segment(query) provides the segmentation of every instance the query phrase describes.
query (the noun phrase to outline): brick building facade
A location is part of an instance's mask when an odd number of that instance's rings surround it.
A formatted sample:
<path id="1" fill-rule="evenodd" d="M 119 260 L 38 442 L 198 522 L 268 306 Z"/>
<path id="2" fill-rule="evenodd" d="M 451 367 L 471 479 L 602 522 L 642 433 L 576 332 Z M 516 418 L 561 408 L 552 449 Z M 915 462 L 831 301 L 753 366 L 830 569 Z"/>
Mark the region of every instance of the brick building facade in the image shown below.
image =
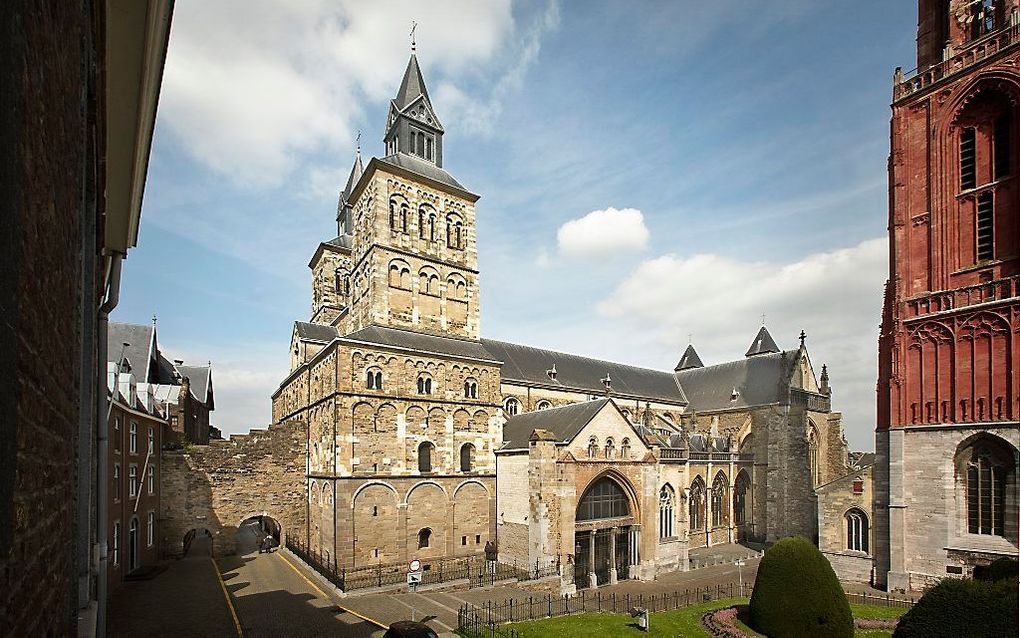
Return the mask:
<path id="1" fill-rule="evenodd" d="M 104 635 L 106 543 L 105 500 L 106 354 L 105 319 L 117 300 L 121 259 L 136 243 L 141 201 L 172 8 L 170 1 L 85 0 L 67 3 L 13 0 L 0 4 L 0 139 L 5 153 L 0 163 L 3 229 L 0 238 L 0 370 L 4 379 L 0 393 L 0 582 L 0 632 L 4 635 Z"/>
<path id="2" fill-rule="evenodd" d="M 886 285 L 880 337 L 874 519 L 876 582 L 891 589 L 915 589 L 948 575 L 969 575 L 975 565 L 1018 552 L 1017 507 L 1017 449 L 1020 444 L 1020 378 L 1015 371 L 1020 353 L 1020 189 L 1016 184 L 1020 114 L 1020 23 L 1017 0 L 947 1 L 919 0 L 916 70 L 906 77 L 898 68 L 895 75 L 891 125 L 890 184 L 890 278 Z"/>
<path id="3" fill-rule="evenodd" d="M 337 237 L 319 244 L 309 264 L 312 275 L 311 322 L 295 322 L 290 347 L 291 372 L 273 395 L 273 423 L 307 423 L 307 540 L 314 552 L 345 568 L 482 553 L 487 540 L 498 540 L 502 557 L 574 564 L 574 510 L 611 461 L 611 488 L 633 495 L 633 511 L 645 514 L 629 523 L 625 541 L 636 552 L 630 577 L 650 578 L 660 570 L 687 569 L 687 548 L 743 540 L 770 541 L 792 533 L 812 537 L 818 532 L 813 487 L 845 473 L 847 456 L 840 415 L 832 411 L 826 370 L 817 377 L 802 336 L 799 349 L 781 350 L 763 325 L 743 359 L 705 367 L 691 346 L 673 371 L 650 370 L 480 337 L 475 204 L 478 199 L 443 168 L 442 127 L 428 95 L 416 58 L 412 56 L 389 114 L 386 137 L 387 156 L 363 163 L 359 152 L 337 206 Z M 604 416 L 620 434 L 595 434 L 597 452 L 592 458 L 566 449 L 590 444 L 561 438 L 535 448 L 509 447 L 513 422 L 541 412 L 542 424 L 531 429 L 562 433 L 561 416 L 610 397 Z M 561 497 L 562 516 L 529 510 L 526 489 L 555 467 L 570 473 L 570 495 Z M 660 499 L 672 514 L 657 522 Z M 621 447 L 629 449 L 626 457 L 613 456 Z"/>

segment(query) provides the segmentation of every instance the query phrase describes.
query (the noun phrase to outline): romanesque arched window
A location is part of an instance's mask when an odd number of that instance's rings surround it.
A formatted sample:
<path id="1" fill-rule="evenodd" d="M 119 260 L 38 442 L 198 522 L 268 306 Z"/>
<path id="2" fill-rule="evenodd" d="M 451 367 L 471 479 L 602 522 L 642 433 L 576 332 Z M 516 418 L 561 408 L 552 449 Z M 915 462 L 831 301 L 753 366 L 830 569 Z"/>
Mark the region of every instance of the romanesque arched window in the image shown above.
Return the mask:
<path id="1" fill-rule="evenodd" d="M 504 405 L 504 409 L 508 417 L 517 415 L 520 411 L 520 403 L 515 397 L 510 397 L 505 400 Z"/>
<path id="2" fill-rule="evenodd" d="M 659 535 L 660 539 L 672 538 L 674 535 L 674 515 L 675 493 L 670 485 L 666 484 L 660 489 L 659 498 Z"/>
<path id="3" fill-rule="evenodd" d="M 460 448 L 460 470 L 463 472 L 471 472 L 473 468 L 474 450 L 474 445 L 467 443 Z"/>
<path id="4" fill-rule="evenodd" d="M 434 242 L 436 239 L 436 219 L 437 219 L 435 214 L 430 214 L 428 218 L 428 227 L 429 233 L 428 240 Z"/>
<path id="5" fill-rule="evenodd" d="M 713 481 L 712 496 L 712 521 L 713 527 L 720 527 L 728 524 L 727 501 L 727 481 L 725 476 L 720 472 Z"/>
<path id="6" fill-rule="evenodd" d="M 597 481 L 585 491 L 579 502 L 575 519 L 577 521 L 583 521 L 625 517 L 630 515 L 630 509 L 627 497 L 620 486 L 611 479 L 604 477 Z"/>
<path id="7" fill-rule="evenodd" d="M 967 514 L 967 532 L 974 534 L 1006 536 L 1005 520 L 1015 520 L 1017 515 L 1016 490 L 1016 478 L 1014 468 L 1014 451 L 1002 442 L 987 435 L 981 435 L 956 453 L 956 464 L 958 481 L 962 481 L 963 493 Z"/>
<path id="8" fill-rule="evenodd" d="M 425 206 L 421 206 L 419 209 L 418 219 L 419 235 L 420 239 L 425 239 L 427 236 L 427 223 L 428 213 Z"/>
<path id="9" fill-rule="evenodd" d="M 846 513 L 845 518 L 847 530 L 847 542 L 846 549 L 854 551 L 869 552 L 869 530 L 868 519 L 864 512 L 857 508 L 852 508 Z"/>
<path id="10" fill-rule="evenodd" d="M 705 485 L 699 475 L 692 483 L 690 490 L 690 494 L 688 503 L 689 511 L 689 524 L 691 530 L 703 530 L 705 523 Z"/>
<path id="11" fill-rule="evenodd" d="M 434 445 L 431 443 L 426 441 L 421 443 L 418 448 L 418 471 L 422 473 L 432 472 L 432 458 L 434 449 Z"/>
<path id="12" fill-rule="evenodd" d="M 382 371 L 377 368 L 369 368 L 366 372 L 366 388 L 372 390 L 383 390 L 383 382 Z"/>
<path id="13" fill-rule="evenodd" d="M 608 460 L 613 459 L 615 450 L 614 445 L 614 440 L 611 438 L 607 438 L 605 445 L 605 458 Z"/>
<path id="14" fill-rule="evenodd" d="M 630 452 L 630 443 L 629 438 L 622 438 L 620 449 L 620 458 L 625 460 L 629 458 Z"/>
<path id="15" fill-rule="evenodd" d="M 403 203 L 400 208 L 400 228 L 401 232 L 406 233 L 408 228 L 408 207 L 406 203 Z"/>
<path id="16" fill-rule="evenodd" d="M 423 395 L 432 395 L 432 378 L 428 375 L 423 373 L 418 375 L 417 382 L 417 393 Z"/>
<path id="17" fill-rule="evenodd" d="M 469 378 L 465 381 L 464 388 L 464 394 L 465 398 L 478 399 L 478 383 L 474 378 Z"/>
<path id="18" fill-rule="evenodd" d="M 389 223 L 391 230 L 397 230 L 399 227 L 399 203 L 395 198 L 391 198 L 389 202 Z"/>
<path id="19" fill-rule="evenodd" d="M 587 454 L 589 459 L 593 459 L 597 456 L 598 448 L 598 442 L 596 437 L 592 436 L 589 440 L 587 450 Z"/>
<path id="20" fill-rule="evenodd" d="M 427 528 L 424 528 L 418 531 L 418 541 L 417 545 L 418 549 L 424 549 L 430 547 L 430 540 L 432 533 L 431 529 Z"/>
<path id="21" fill-rule="evenodd" d="M 813 426 L 809 429 L 808 440 L 809 464 L 812 486 L 819 484 L 819 451 L 818 436 Z"/>
<path id="22" fill-rule="evenodd" d="M 546 400 L 541 400 L 536 403 L 536 410 L 545 410 L 551 408 L 551 403 Z"/>

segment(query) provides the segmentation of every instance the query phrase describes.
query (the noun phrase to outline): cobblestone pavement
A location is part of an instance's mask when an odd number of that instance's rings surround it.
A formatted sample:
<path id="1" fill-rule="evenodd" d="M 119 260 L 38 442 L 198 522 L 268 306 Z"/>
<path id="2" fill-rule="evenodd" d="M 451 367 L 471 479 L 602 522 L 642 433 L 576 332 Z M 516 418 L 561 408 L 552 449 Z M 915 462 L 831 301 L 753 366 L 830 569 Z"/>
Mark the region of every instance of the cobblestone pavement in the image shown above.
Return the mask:
<path id="1" fill-rule="evenodd" d="M 336 606 L 341 599 L 330 593 L 327 587 L 318 583 L 315 575 L 302 573 L 284 552 L 258 553 L 260 534 L 257 523 L 242 526 L 238 533 L 238 555 L 225 558 L 220 561 L 221 573 L 227 588 L 230 592 L 245 636 L 258 637 L 342 636 L 356 638 L 381 636 L 384 632 L 381 628 L 348 613 L 344 613 Z"/>
<path id="2" fill-rule="evenodd" d="M 108 627 L 110 636 L 178 636 L 183 637 L 220 636 L 236 636 L 237 632 L 228 605 L 216 576 L 216 568 L 211 558 L 211 539 L 199 535 L 193 542 L 187 557 L 172 563 L 166 571 L 149 580 L 125 582 L 111 597 Z"/>

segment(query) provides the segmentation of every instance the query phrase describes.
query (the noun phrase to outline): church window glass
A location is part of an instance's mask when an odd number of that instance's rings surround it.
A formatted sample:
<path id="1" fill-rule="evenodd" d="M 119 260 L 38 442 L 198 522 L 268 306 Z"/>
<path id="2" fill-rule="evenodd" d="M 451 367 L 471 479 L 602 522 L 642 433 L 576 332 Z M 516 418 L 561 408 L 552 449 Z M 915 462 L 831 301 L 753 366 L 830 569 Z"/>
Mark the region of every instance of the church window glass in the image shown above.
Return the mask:
<path id="1" fill-rule="evenodd" d="M 712 496 L 712 521 L 713 527 L 725 526 L 728 522 L 728 518 L 726 510 L 727 506 L 727 501 L 726 494 L 727 490 L 726 479 L 724 475 L 720 472 L 716 477 L 713 483 Z"/>
<path id="2" fill-rule="evenodd" d="M 428 442 L 422 442 L 418 448 L 418 471 L 422 473 L 432 472 L 432 454 L 435 446 Z"/>
<path id="3" fill-rule="evenodd" d="M 746 473 L 740 472 L 737 477 L 735 484 L 735 488 L 733 502 L 734 516 L 736 525 L 744 525 L 747 521 L 746 509 L 747 505 L 747 498 L 749 490 L 749 480 Z"/>
<path id="4" fill-rule="evenodd" d="M 432 395 L 432 379 L 427 375 L 419 375 L 417 382 L 417 386 L 418 394 L 427 395 Z"/>
<path id="5" fill-rule="evenodd" d="M 845 517 L 847 529 L 847 549 L 853 551 L 868 552 L 868 542 L 869 538 L 868 521 L 866 515 L 860 509 L 854 508 L 847 512 Z"/>
<path id="6" fill-rule="evenodd" d="M 517 415 L 520 411 L 520 403 L 516 398 L 510 397 L 504 403 L 504 407 L 505 411 L 508 416 L 513 416 Z"/>
<path id="7" fill-rule="evenodd" d="M 430 544 L 430 540 L 432 532 L 430 528 L 422 528 L 418 533 L 418 548 L 421 549 L 429 548 Z"/>
<path id="8" fill-rule="evenodd" d="M 1003 536 L 1007 486 L 1007 466 L 1003 459 L 998 458 L 989 446 L 978 445 L 974 448 L 970 459 L 967 464 L 966 493 L 968 516 L 968 529 L 969 533 Z"/>
<path id="9" fill-rule="evenodd" d="M 703 530 L 705 523 L 705 487 L 700 477 L 696 477 L 695 481 L 691 485 L 688 505 L 689 509 L 690 530 Z"/>
<path id="10" fill-rule="evenodd" d="M 675 500 L 674 493 L 671 487 L 667 484 L 661 488 L 659 495 L 659 535 L 660 539 L 672 538 L 674 535 L 674 504 Z"/>
<path id="11" fill-rule="evenodd" d="M 625 494 L 618 484 L 609 478 L 602 478 L 589 488 L 580 499 L 577 510 L 576 521 L 583 521 L 625 517 L 630 515 L 630 508 Z"/>

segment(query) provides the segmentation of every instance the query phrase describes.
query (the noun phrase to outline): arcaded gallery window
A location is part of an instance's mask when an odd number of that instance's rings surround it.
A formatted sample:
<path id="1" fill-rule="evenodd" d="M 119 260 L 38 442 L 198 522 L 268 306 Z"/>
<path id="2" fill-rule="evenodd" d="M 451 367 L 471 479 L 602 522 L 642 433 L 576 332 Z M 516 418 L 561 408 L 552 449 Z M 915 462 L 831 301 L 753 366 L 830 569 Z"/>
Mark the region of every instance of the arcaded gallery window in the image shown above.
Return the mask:
<path id="1" fill-rule="evenodd" d="M 845 516 L 847 529 L 847 550 L 858 551 L 867 553 L 869 550 L 869 529 L 867 516 L 860 510 L 856 508 L 851 508 Z"/>

